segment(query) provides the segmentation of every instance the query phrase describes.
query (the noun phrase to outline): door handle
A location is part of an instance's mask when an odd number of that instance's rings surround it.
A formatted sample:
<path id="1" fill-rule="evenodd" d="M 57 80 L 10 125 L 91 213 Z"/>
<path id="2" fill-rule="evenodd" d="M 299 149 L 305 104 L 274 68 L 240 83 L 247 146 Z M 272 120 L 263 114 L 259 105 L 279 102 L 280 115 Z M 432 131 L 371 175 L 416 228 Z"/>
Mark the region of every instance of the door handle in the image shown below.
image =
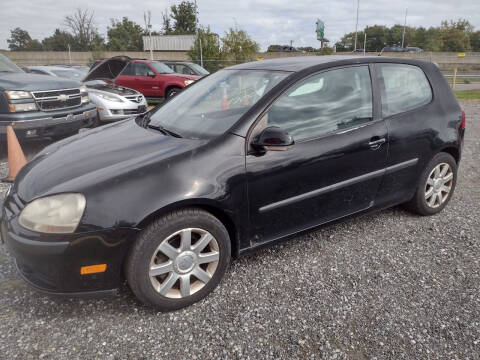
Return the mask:
<path id="1" fill-rule="evenodd" d="M 372 150 L 376 150 L 381 147 L 380 146 L 386 142 L 386 139 L 384 138 L 372 138 L 368 144 Z M 373 140 L 374 139 L 376 140 Z"/>

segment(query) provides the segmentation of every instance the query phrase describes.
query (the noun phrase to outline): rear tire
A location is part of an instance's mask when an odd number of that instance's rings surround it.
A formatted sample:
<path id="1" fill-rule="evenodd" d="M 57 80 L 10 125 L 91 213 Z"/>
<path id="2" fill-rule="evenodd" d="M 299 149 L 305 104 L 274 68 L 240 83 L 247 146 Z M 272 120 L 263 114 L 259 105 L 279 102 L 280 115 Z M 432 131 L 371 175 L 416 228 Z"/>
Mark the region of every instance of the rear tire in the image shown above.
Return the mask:
<path id="1" fill-rule="evenodd" d="M 156 220 L 140 233 L 128 256 L 125 266 L 127 282 L 138 299 L 145 304 L 157 307 L 160 311 L 169 311 L 179 309 L 190 305 L 204 298 L 219 284 L 230 262 L 231 245 L 228 232 L 220 221 L 209 213 L 197 208 L 188 208 L 172 212 Z"/>
<path id="2" fill-rule="evenodd" d="M 441 212 L 448 203 L 453 195 L 456 184 L 458 167 L 454 158 L 448 153 L 441 152 L 435 155 L 428 164 L 422 173 L 414 196 L 405 206 L 410 211 L 423 216 L 433 215 Z"/>

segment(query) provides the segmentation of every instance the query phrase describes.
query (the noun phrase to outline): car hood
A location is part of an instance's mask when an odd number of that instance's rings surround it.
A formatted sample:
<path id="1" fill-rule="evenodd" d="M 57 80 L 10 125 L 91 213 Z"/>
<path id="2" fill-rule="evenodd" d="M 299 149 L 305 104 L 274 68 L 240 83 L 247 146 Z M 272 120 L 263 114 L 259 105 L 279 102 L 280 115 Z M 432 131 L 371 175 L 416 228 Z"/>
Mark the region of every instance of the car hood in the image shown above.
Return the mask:
<path id="1" fill-rule="evenodd" d="M 131 58 L 127 56 L 117 56 L 107 59 L 99 64 L 90 71 L 83 80 L 83 82 L 95 80 L 107 80 L 113 82 L 117 76 L 121 73 L 131 60 Z"/>
<path id="2" fill-rule="evenodd" d="M 111 93 L 122 96 L 140 95 L 141 94 L 132 89 L 119 86 L 112 84 L 91 84 L 93 85 L 86 84 L 89 90 L 93 92 L 97 91 Z"/>
<path id="3" fill-rule="evenodd" d="M 201 78 L 201 76 L 195 75 L 191 75 L 175 73 L 170 73 L 166 74 L 162 74 L 162 76 L 173 77 L 192 80 L 197 80 Z"/>
<path id="4" fill-rule="evenodd" d="M 0 74 L 0 89 L 5 90 L 14 90 L 33 91 L 50 90 L 76 88 L 80 86 L 80 83 L 74 80 L 45 75 L 32 74 L 28 73 L 9 73 L 5 74 Z"/>
<path id="5" fill-rule="evenodd" d="M 90 186 L 104 184 L 111 186 L 120 182 L 119 177 L 124 174 L 134 173 L 138 176 L 146 176 L 146 168 L 165 160 L 170 160 L 177 155 L 184 153 L 204 144 L 207 140 L 195 140 L 171 137 L 150 129 L 146 129 L 138 125 L 134 119 L 131 119 L 87 131 L 75 136 L 62 140 L 47 147 L 22 168 L 16 179 L 15 185 L 18 196 L 24 201 L 29 202 L 36 198 L 52 194 L 66 192 L 81 192 Z"/>

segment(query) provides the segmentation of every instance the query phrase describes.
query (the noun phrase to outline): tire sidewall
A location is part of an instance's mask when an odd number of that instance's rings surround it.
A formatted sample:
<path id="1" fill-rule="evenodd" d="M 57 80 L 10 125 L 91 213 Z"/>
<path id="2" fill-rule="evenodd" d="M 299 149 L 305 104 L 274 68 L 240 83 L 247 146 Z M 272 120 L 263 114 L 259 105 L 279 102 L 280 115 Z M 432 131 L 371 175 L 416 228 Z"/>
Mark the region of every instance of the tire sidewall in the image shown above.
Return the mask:
<path id="1" fill-rule="evenodd" d="M 215 218 L 207 213 L 199 212 L 188 212 L 187 216 L 169 216 L 167 221 L 160 223 L 155 223 L 144 231 L 137 246 L 132 249 L 134 258 L 129 270 L 133 272 L 131 275 L 141 293 L 136 295 L 144 302 L 158 307 L 162 310 L 168 311 L 178 309 L 187 306 L 196 302 L 208 295 L 218 284 L 222 278 L 228 266 L 230 260 L 231 246 L 228 233 L 223 225 Z M 203 229 L 211 233 L 218 243 L 220 256 L 216 270 L 209 282 L 201 289 L 193 294 L 185 298 L 172 299 L 161 295 L 154 289 L 149 276 L 149 268 L 152 255 L 162 241 L 175 232 L 185 228 L 198 228 Z"/>
<path id="2" fill-rule="evenodd" d="M 416 201 L 419 209 L 422 214 L 427 215 L 433 215 L 438 213 L 442 211 L 449 202 L 453 195 L 455 190 L 457 179 L 458 166 L 454 158 L 450 154 L 442 152 L 434 156 L 428 164 L 421 176 L 416 195 Z M 453 178 L 452 187 L 447 198 L 439 207 L 435 208 L 431 208 L 427 203 L 425 197 L 425 189 L 427 180 L 432 170 L 440 163 L 447 163 L 451 167 L 453 174 Z"/>

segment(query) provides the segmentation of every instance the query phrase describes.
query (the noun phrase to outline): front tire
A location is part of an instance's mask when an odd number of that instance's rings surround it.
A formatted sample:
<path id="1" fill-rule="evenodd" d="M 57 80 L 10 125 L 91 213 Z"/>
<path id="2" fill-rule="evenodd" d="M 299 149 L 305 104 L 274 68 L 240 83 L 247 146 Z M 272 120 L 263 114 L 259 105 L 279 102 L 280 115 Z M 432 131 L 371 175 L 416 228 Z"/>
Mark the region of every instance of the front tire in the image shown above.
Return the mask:
<path id="1" fill-rule="evenodd" d="M 441 152 L 435 155 L 421 174 L 418 186 L 414 196 L 409 202 L 405 204 L 407 209 L 411 211 L 424 216 L 437 214 L 443 210 L 450 200 L 453 195 L 456 186 L 458 166 L 454 158 L 448 153 Z"/>
<path id="2" fill-rule="evenodd" d="M 182 89 L 177 87 L 174 87 L 170 88 L 167 92 L 166 97 L 169 98 L 174 96 L 179 93 Z"/>
<path id="3" fill-rule="evenodd" d="M 163 311 L 169 311 L 179 309 L 190 305 L 206 297 L 218 284 L 222 278 L 229 264 L 231 251 L 231 245 L 228 232 L 220 221 L 208 212 L 195 208 L 189 208 L 173 212 L 156 220 L 141 232 L 137 240 L 130 251 L 126 264 L 126 275 L 128 284 L 138 299 L 145 304 L 154 306 Z"/>

